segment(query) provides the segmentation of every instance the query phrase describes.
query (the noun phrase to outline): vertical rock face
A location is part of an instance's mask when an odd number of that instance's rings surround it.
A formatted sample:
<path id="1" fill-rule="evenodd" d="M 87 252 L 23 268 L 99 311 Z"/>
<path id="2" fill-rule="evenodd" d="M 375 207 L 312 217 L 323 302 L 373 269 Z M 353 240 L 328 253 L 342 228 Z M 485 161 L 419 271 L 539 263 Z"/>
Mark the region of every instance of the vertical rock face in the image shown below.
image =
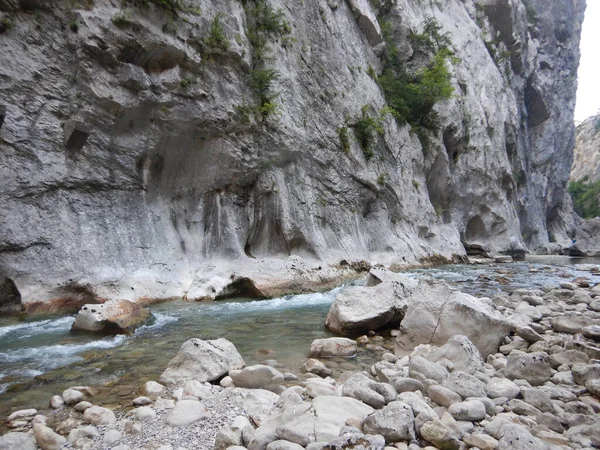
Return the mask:
<path id="1" fill-rule="evenodd" d="M 564 201 L 574 139 L 572 124 L 580 27 L 586 2 L 575 0 L 445 0 L 441 2 L 398 1 L 375 10 L 368 1 L 314 0 L 299 2 L 268 1 L 274 15 L 259 25 L 254 2 L 191 0 L 170 8 L 127 6 L 122 10 L 107 0 L 51 5 L 39 0 L 32 15 L 11 2 L 0 2 L 0 14 L 13 25 L 0 35 L 0 104 L 7 106 L 0 138 L 0 275 L 14 281 L 24 302 L 49 300 L 62 285 L 92 285 L 96 296 L 127 298 L 182 296 L 222 267 L 251 268 L 293 255 L 329 263 L 354 257 L 386 263 L 410 262 L 436 255 L 450 257 L 467 252 L 510 253 L 556 250 L 566 239 L 568 208 Z M 434 19 L 455 57 L 446 61 L 455 95 L 434 105 L 437 126 L 424 149 L 409 125 L 380 112 L 387 102 L 373 75 L 382 70 L 387 32 L 408 71 L 416 74 L 428 61 L 418 50 L 418 39 Z M 360 118 L 376 118 L 369 152 L 361 150 Z M 90 135 L 66 149 L 65 138 L 74 122 Z M 257 34 L 266 39 L 268 49 L 257 41 Z M 549 230 L 559 244 L 548 243 Z"/>
<path id="2" fill-rule="evenodd" d="M 579 125 L 576 130 L 576 143 L 574 151 L 574 159 L 570 177 L 570 181 L 584 181 L 590 183 L 597 182 L 600 178 L 600 115 L 589 118 Z"/>

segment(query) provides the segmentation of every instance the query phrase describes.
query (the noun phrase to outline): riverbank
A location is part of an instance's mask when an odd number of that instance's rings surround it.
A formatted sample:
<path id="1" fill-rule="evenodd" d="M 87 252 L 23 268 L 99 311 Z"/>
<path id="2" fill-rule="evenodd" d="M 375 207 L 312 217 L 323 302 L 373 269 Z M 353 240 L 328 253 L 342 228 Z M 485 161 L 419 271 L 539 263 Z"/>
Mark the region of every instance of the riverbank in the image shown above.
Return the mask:
<path id="1" fill-rule="evenodd" d="M 600 350 L 597 343 L 600 324 L 600 287 L 594 287 L 595 266 L 590 266 L 589 278 L 578 277 L 539 289 L 516 289 L 480 300 L 510 321 L 512 331 L 504 336 L 498 350 L 484 357 L 467 338 L 454 338 L 444 345 L 418 347 L 405 356 L 390 353 L 397 330 L 383 336 L 374 334 L 357 339 L 363 353 L 368 352 L 377 357 L 357 366 L 354 359 L 322 358 L 305 367 L 310 373 L 285 374 L 285 368 L 273 361 L 265 361 L 263 366 L 271 378 L 254 387 L 266 387 L 276 392 L 234 387 L 228 377 L 220 380 L 221 385 L 184 382 L 166 387 L 159 393 L 140 387 L 135 394 L 148 396 L 125 407 L 115 406 L 115 423 L 90 428 L 84 414 L 64 405 L 47 414 L 47 424 L 65 435 L 73 433 L 71 441 L 65 448 L 168 449 L 211 449 L 216 438 L 218 450 L 237 444 L 249 449 L 297 449 L 294 444 L 314 450 L 322 448 L 324 436 L 329 441 L 343 434 L 337 448 L 346 448 L 348 439 L 371 440 L 373 449 L 393 444 L 398 448 L 421 448 L 433 443 L 439 448 L 520 448 L 515 442 L 526 442 L 527 448 L 584 448 L 600 444 L 600 405 L 598 383 L 600 376 Z M 187 425 L 174 428 L 166 423 L 178 404 L 197 410 L 198 418 Z M 34 413 L 30 412 L 14 429 L 30 430 Z M 322 433 L 310 425 L 316 414 L 325 424 Z M 274 371 L 282 375 L 275 387 L 271 384 Z M 121 435 L 112 443 L 105 442 L 106 436 L 117 436 L 112 427 Z M 385 422 L 388 414 L 395 418 L 392 425 Z M 539 268 L 532 268 L 531 276 L 537 276 Z M 257 436 L 269 436 L 258 443 Z M 465 329 L 463 334 L 470 335 L 474 331 Z M 86 399 L 96 404 L 94 395 Z"/>

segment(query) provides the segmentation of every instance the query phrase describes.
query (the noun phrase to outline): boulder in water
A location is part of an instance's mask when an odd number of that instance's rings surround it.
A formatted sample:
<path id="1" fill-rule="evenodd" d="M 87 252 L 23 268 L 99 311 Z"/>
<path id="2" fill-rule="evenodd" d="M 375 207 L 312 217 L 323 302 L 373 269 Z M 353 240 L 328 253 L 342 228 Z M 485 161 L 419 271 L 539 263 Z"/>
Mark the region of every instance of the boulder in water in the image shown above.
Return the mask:
<path id="1" fill-rule="evenodd" d="M 152 315 L 148 309 L 144 308 L 137 304 L 126 300 L 112 300 L 102 304 L 86 304 L 80 309 L 72 326 L 71 331 L 83 331 L 96 332 L 110 334 L 128 334 L 133 332 L 137 328 L 151 321 Z"/>
<path id="2" fill-rule="evenodd" d="M 167 368 L 160 377 L 160 382 L 170 384 L 191 380 L 196 380 L 200 382 L 213 381 L 218 379 L 227 374 L 230 370 L 240 369 L 245 366 L 244 361 L 234 345 L 229 341 L 222 338 L 214 340 L 203 340 L 195 338 L 187 341 L 182 345 L 178 353 L 169 363 Z"/>

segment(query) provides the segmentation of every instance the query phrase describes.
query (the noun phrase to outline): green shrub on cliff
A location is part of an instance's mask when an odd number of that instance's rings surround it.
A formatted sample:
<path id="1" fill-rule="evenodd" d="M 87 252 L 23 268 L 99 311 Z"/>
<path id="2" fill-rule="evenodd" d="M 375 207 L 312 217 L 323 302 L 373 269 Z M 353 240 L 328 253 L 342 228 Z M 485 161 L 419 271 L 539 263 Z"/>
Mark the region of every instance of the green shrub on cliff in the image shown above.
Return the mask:
<path id="1" fill-rule="evenodd" d="M 570 182 L 568 189 L 573 201 L 575 210 L 580 217 L 585 218 L 591 218 L 600 216 L 600 206 L 599 202 L 600 194 L 600 180 L 593 183 L 586 183 L 582 181 Z"/>

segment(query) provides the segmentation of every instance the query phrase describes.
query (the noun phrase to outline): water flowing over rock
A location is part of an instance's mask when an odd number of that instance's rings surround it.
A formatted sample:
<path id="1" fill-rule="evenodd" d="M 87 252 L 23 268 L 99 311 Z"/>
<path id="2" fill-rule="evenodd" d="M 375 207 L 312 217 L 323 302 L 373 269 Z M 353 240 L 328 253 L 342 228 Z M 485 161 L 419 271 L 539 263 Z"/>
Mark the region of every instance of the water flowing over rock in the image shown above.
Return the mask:
<path id="1" fill-rule="evenodd" d="M 227 374 L 230 370 L 243 368 L 245 364 L 241 356 L 233 344 L 227 340 L 222 338 L 215 340 L 210 340 L 206 341 L 195 338 L 187 341 L 182 345 L 178 353 L 169 363 L 167 368 L 160 377 L 161 383 L 173 384 L 181 381 L 196 380 L 200 382 L 213 381 L 218 379 Z"/>
<path id="2" fill-rule="evenodd" d="M 580 33 L 586 1 L 542 0 L 451 1 L 443 4 L 405 0 L 373 6 L 368 0 L 286 2 L 274 0 L 267 3 L 275 24 L 257 26 L 257 10 L 233 1 L 202 1 L 192 7 L 168 7 L 180 2 L 130 2 L 122 6 L 106 0 L 74 4 L 8 0 L 0 2 L 1 23 L 0 156 L 0 257 L 1 277 L 14 283 L 10 301 L 0 297 L 0 307 L 20 297 L 23 307 L 72 308 L 103 299 L 137 300 L 163 298 L 213 299 L 243 293 L 258 297 L 328 285 L 355 272 L 341 260 L 399 264 L 458 259 L 469 253 L 522 255 L 526 252 L 557 252 L 570 246 L 571 206 L 565 194 L 574 140 L 573 114 Z M 431 114 L 407 111 L 418 120 L 395 120 L 386 105 L 399 107 L 381 85 L 387 57 L 395 46 L 399 64 L 412 76 L 440 57 L 450 76 L 451 95 L 431 105 Z M 257 76 L 268 76 L 268 92 L 258 93 Z M 265 44 L 256 48 L 256 28 Z M 442 44 L 453 55 L 438 53 Z"/>
<path id="3" fill-rule="evenodd" d="M 83 306 L 77 315 L 75 321 L 72 326 L 72 331 L 85 331 L 112 334 L 132 333 L 137 328 L 147 323 L 153 317 L 150 311 L 132 302 L 125 300 L 112 300 L 102 304 L 88 304 Z"/>

